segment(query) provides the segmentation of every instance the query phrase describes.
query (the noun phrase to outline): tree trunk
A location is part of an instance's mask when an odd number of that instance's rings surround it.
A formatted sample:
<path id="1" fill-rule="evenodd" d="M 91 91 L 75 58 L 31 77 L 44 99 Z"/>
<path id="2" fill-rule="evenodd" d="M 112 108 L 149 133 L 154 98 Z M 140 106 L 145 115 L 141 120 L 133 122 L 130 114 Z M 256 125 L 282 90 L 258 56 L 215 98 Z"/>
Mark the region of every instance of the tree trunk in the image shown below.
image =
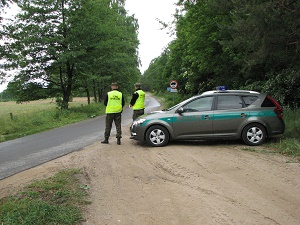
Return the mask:
<path id="1" fill-rule="evenodd" d="M 86 91 L 88 102 L 89 105 L 91 101 L 90 98 L 90 94 L 88 89 L 87 87 Z"/>
<path id="2" fill-rule="evenodd" d="M 93 80 L 93 88 L 94 100 L 96 104 L 97 102 L 97 96 L 96 87 L 96 83 L 94 79 Z"/>
<path id="3" fill-rule="evenodd" d="M 63 95 L 63 99 L 61 103 L 61 109 L 68 109 L 69 102 L 71 94 L 72 87 L 73 69 L 73 65 L 71 66 L 68 61 L 66 64 L 67 70 L 67 81 L 65 82 L 64 83 L 63 76 L 62 68 L 60 68 L 60 76 L 62 91 Z"/>
<path id="4" fill-rule="evenodd" d="M 98 98 L 99 102 L 102 102 L 102 93 L 101 82 L 98 83 L 98 89 L 97 87 L 98 93 Z"/>
<path id="5" fill-rule="evenodd" d="M 85 81 L 85 91 L 87 96 L 88 106 L 90 103 L 90 94 L 87 83 Z"/>

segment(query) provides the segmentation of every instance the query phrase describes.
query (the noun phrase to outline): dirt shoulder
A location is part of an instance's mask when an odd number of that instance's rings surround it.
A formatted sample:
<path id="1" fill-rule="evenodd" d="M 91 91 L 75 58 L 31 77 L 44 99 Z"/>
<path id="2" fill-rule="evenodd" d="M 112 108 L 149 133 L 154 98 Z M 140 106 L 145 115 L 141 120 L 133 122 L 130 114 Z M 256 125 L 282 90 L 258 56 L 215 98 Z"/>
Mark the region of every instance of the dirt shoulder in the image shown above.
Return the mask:
<path id="1" fill-rule="evenodd" d="M 261 147 L 247 147 L 239 143 L 179 142 L 174 143 L 162 148 L 153 148 L 129 139 L 129 127 L 124 127 L 122 145 L 118 146 L 115 138 L 111 137 L 109 145 L 104 145 L 99 142 L 78 151 L 0 181 L 0 197 L 6 196 L 15 192 L 34 180 L 48 178 L 58 171 L 65 168 L 81 168 L 88 178 L 92 203 L 87 207 L 85 224 L 128 224 L 132 225 L 149 224 L 153 225 L 170 224 L 187 224 L 191 225 L 206 224 L 286 224 L 293 225 L 300 224 L 300 166 L 290 158 L 275 154 L 271 150 Z"/>

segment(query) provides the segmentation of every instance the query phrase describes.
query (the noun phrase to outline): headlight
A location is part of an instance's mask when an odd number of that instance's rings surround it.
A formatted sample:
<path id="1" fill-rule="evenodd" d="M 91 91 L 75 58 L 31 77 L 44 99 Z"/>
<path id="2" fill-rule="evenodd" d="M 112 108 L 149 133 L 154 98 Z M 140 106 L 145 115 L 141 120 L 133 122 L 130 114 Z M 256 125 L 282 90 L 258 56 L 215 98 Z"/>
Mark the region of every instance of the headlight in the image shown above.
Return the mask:
<path id="1" fill-rule="evenodd" d="M 142 123 L 146 121 L 146 119 L 142 118 L 140 119 L 138 119 L 133 122 L 133 126 L 141 125 Z"/>

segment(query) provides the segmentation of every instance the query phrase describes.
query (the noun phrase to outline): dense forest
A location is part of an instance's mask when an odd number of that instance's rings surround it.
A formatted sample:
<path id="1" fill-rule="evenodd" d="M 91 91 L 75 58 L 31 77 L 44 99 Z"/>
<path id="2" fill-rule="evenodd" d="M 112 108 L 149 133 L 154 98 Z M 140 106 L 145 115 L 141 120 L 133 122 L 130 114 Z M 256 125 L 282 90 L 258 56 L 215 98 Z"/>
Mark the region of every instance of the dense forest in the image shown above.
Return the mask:
<path id="1" fill-rule="evenodd" d="M 300 97 L 300 0 L 230 0 L 226 1 L 218 0 L 178 0 L 178 12 L 175 16 L 173 31 L 176 35 L 176 39 L 167 46 L 164 52 L 152 61 L 143 78 L 144 83 L 151 84 L 149 88 L 156 90 L 166 90 L 171 80 L 177 80 L 179 94 L 187 96 L 194 95 L 209 90 L 215 89 L 216 86 L 225 85 L 232 89 L 239 89 L 254 90 L 271 94 L 283 104 L 292 107 L 299 107 Z"/>
<path id="2" fill-rule="evenodd" d="M 138 42 L 138 22 L 134 15 L 128 15 L 125 9 L 125 0 L 14 0 L 8 1 L 2 0 L 0 3 L 1 9 L 15 1 L 22 11 L 10 23 L 1 25 L 1 37 L 0 56 L 6 61 L 1 65 L 0 78 L 5 79 L 7 69 L 16 69 L 20 71 L 9 84 L 4 94 L 13 96 L 18 102 L 51 96 L 61 97 L 61 108 L 67 108 L 72 95 L 81 95 L 100 100 L 109 83 L 113 81 L 119 82 L 123 91 L 130 93 L 132 84 L 139 80 L 150 90 L 164 93 L 173 79 L 178 81 L 178 95 L 188 97 L 209 90 L 221 85 L 226 85 L 230 89 L 246 89 L 269 93 L 286 106 L 294 108 L 299 107 L 300 95 L 299 89 L 300 83 L 300 0 L 178 0 L 173 23 L 167 27 L 175 35 L 174 39 L 157 58 L 153 60 L 143 75 L 139 72 Z"/>

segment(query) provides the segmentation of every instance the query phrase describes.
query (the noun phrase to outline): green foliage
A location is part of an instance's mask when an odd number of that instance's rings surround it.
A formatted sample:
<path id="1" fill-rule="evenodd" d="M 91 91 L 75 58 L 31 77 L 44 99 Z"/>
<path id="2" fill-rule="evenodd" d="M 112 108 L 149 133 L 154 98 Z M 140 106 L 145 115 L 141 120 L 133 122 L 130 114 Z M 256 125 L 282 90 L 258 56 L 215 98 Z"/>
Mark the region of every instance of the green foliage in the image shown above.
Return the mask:
<path id="1" fill-rule="evenodd" d="M 82 56 L 78 66 L 78 74 L 80 79 L 75 81 L 76 87 L 81 86 L 82 80 L 84 87 L 93 92 L 94 99 L 101 99 L 108 89 L 111 82 L 116 81 L 120 83 L 120 88 L 125 88 L 129 87 L 137 80 L 140 73 L 137 69 L 138 65 L 137 49 L 139 43 L 137 39 L 137 31 L 138 27 L 136 19 L 132 16 L 127 16 L 122 6 L 114 2 L 110 8 L 106 1 L 86 1 L 82 9 L 77 16 L 72 19 L 80 28 L 76 31 L 79 41 L 82 39 L 88 39 L 81 45 L 86 49 L 88 54 Z M 92 34 L 87 36 L 87 32 Z"/>
<path id="2" fill-rule="evenodd" d="M 286 108 L 288 109 L 284 109 L 284 116 L 283 118 L 285 122 L 286 127 L 285 132 L 282 138 L 278 139 L 274 139 L 276 140 L 270 144 L 281 153 L 284 154 L 296 157 L 300 160 L 300 140 L 299 136 L 300 130 L 300 109 L 290 109 Z"/>
<path id="3" fill-rule="evenodd" d="M 73 89 L 83 89 L 88 97 L 92 95 L 99 101 L 106 91 L 106 87 L 114 80 L 124 84 L 124 87 L 128 87 L 138 79 L 140 73 L 137 69 L 138 65 L 137 47 L 139 43 L 137 39 L 137 20 L 132 16 L 128 16 L 124 8 L 124 1 L 101 0 L 91 1 L 93 0 L 51 1 L 38 0 L 36 1 L 17 1 L 21 11 L 12 22 L 7 25 L 3 26 L 4 43 L 0 46 L 3 51 L 1 55 L 5 62 L 4 68 L 17 69 L 21 71 L 14 77 L 14 81 L 20 83 L 21 86 L 25 86 L 36 80 L 43 81 L 46 87 L 60 93 L 62 101 L 60 105 L 63 109 L 68 108 L 68 103 Z M 22 100 L 29 100 L 27 95 L 23 95 Z"/>
<path id="4" fill-rule="evenodd" d="M 300 92 L 295 90 L 299 90 L 300 86 L 300 69 L 296 70 L 292 68 L 284 70 L 276 74 L 268 74 L 270 78 L 270 79 L 265 82 L 263 86 L 263 91 L 269 93 L 277 99 L 283 104 L 289 107 L 290 108 L 299 108 L 300 104 Z"/>
<path id="5" fill-rule="evenodd" d="M 300 127 L 300 109 L 284 109 L 284 120 L 286 124 L 286 129 L 284 135 L 285 137 L 290 138 L 294 138 L 299 139 Z"/>
<path id="6" fill-rule="evenodd" d="M 180 17 L 179 18 L 177 24 L 177 39 L 170 45 L 171 55 L 169 64 L 177 71 L 172 74 L 178 74 L 176 78 L 179 82 L 180 93 L 187 94 L 197 94 L 207 90 L 209 90 L 221 84 L 229 85 L 228 81 L 231 80 L 231 86 L 238 84 L 238 79 L 237 66 L 233 64 L 231 58 L 224 51 L 221 41 L 229 36 L 227 31 L 220 29 L 231 21 L 228 13 L 231 9 L 227 2 L 205 1 L 199 1 L 194 4 L 187 6 L 185 15 Z"/>
<path id="7" fill-rule="evenodd" d="M 299 156 L 300 158 L 300 150 L 299 152 L 300 146 L 300 142 L 299 138 L 286 138 L 282 140 L 281 140 L 278 142 L 272 144 L 273 147 L 277 149 L 282 154 L 297 157 L 300 162 Z"/>
<path id="8" fill-rule="evenodd" d="M 33 82 L 27 83 L 23 83 L 19 81 L 14 81 L 16 82 L 10 82 L 7 87 L 6 91 L 7 95 L 11 97 L 11 99 L 13 99 L 18 103 L 24 102 L 27 101 L 31 101 L 41 99 L 45 99 L 49 97 L 50 97 L 48 89 L 44 88 L 42 84 L 38 83 L 31 83 Z"/>
<path id="9" fill-rule="evenodd" d="M 188 96 L 184 96 L 177 94 L 179 93 L 174 93 L 166 91 L 162 91 L 162 92 L 155 93 L 156 97 L 158 97 L 160 100 L 161 104 L 162 104 L 164 109 L 167 109 L 179 103 L 188 98 L 189 98 Z"/>
<path id="10" fill-rule="evenodd" d="M 5 6 L 12 1 L 10 0 L 1 0 L 0 3 L 0 9 L 4 6 Z"/>
<path id="11" fill-rule="evenodd" d="M 8 93 L 7 90 L 4 90 L 4 91 L 0 93 L 0 102 L 10 101 L 13 100 L 13 96 Z"/>
<path id="12" fill-rule="evenodd" d="M 54 176 L 48 179 L 40 181 L 37 181 L 26 187 L 24 191 L 14 196 L 4 198 L 0 200 L 0 222 L 7 225 L 12 224 L 41 224 L 39 225 L 48 224 L 77 224 L 83 221 L 83 216 L 81 210 L 82 205 L 90 203 L 85 200 L 87 193 L 83 188 L 78 177 L 81 173 L 79 169 L 69 169 L 61 171 Z"/>
<path id="13" fill-rule="evenodd" d="M 142 79 L 143 87 L 146 87 L 145 91 L 146 90 L 153 89 L 158 92 L 161 92 L 166 90 L 169 85 L 170 81 L 170 75 L 167 75 L 166 70 L 166 65 L 168 61 L 168 55 L 169 53 L 166 49 L 160 56 L 152 60 L 150 64 L 148 69 L 145 72 Z"/>
<path id="14" fill-rule="evenodd" d="M 169 44 L 168 48 L 158 57 L 152 63 L 144 75 L 150 85 L 149 89 L 160 91 L 166 88 L 171 79 L 177 79 L 179 94 L 183 95 L 195 95 L 204 91 L 211 90 L 220 85 L 225 85 L 232 89 L 247 89 L 265 92 L 271 94 L 283 104 L 295 108 L 299 106 L 299 95 L 294 92 L 300 88 L 299 76 L 300 72 L 299 30 L 300 18 L 300 1 L 282 1 L 264 0 L 258 1 L 246 0 L 232 0 L 228 1 L 210 0 L 193 1 L 179 0 L 178 5 L 182 10 L 177 13 L 175 22 L 177 38 Z"/>

